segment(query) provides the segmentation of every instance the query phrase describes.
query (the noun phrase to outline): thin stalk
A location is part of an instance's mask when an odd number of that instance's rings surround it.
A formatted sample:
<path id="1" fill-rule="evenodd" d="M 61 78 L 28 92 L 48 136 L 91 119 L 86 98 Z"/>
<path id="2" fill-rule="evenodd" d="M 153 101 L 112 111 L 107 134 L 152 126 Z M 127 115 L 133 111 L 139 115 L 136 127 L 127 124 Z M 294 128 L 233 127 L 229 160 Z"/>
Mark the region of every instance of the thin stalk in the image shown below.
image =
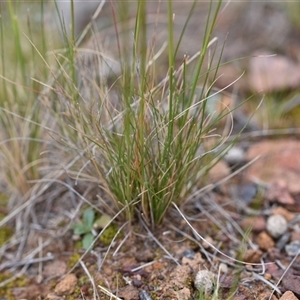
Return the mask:
<path id="1" fill-rule="evenodd" d="M 146 7 L 147 1 L 143 0 L 139 0 L 138 5 L 138 14 L 137 18 L 138 22 L 137 27 L 137 31 L 136 42 L 139 46 L 139 53 L 138 57 L 140 62 L 139 67 L 140 93 L 141 101 L 140 101 L 137 124 L 137 132 L 138 136 L 136 136 L 137 140 L 136 147 L 137 147 L 136 152 L 137 151 L 136 157 L 138 165 L 137 167 L 139 171 L 142 181 L 141 185 L 142 189 L 146 189 L 145 184 L 147 181 L 146 168 L 144 168 L 145 164 L 145 143 L 144 143 L 146 132 L 146 128 L 147 116 L 145 115 L 146 105 L 146 97 L 145 99 L 146 91 L 146 68 L 147 46 L 147 42 L 146 13 Z M 145 197 L 143 192 L 143 197 Z"/>
<path id="2" fill-rule="evenodd" d="M 26 81 L 26 75 L 25 60 L 22 49 L 21 43 L 20 30 L 17 16 L 15 12 L 16 8 L 12 5 L 12 0 L 8 0 L 7 2 L 11 19 L 11 22 L 15 39 L 16 57 L 17 57 L 16 61 L 19 63 L 23 82 L 24 84 Z M 19 64 L 16 64 L 16 69 L 18 65 Z M 14 2 L 15 4 L 18 2 Z"/>
<path id="3" fill-rule="evenodd" d="M 180 35 L 176 48 L 174 52 L 174 57 L 175 59 L 178 52 L 180 46 L 186 30 L 190 21 L 191 18 L 194 12 L 195 7 L 198 1 L 199 0 L 194 0 L 191 8 L 188 15 L 183 28 Z M 187 5 L 186 3 L 185 5 Z"/>
<path id="4" fill-rule="evenodd" d="M 173 138 L 173 132 L 174 114 L 173 116 L 174 109 L 173 104 L 174 98 L 173 100 L 175 88 L 174 83 L 174 39 L 173 34 L 174 36 L 173 20 L 174 16 L 173 11 L 173 0 L 168 0 L 168 46 L 169 68 L 169 87 L 168 102 L 169 100 L 168 107 L 169 118 L 168 120 L 169 124 L 168 125 L 168 135 L 166 143 L 164 150 L 164 153 L 163 158 L 166 163 L 166 165 L 169 165 L 169 157 L 170 151 L 171 141 Z"/>
<path id="5" fill-rule="evenodd" d="M 46 36 L 47 36 L 45 28 L 46 20 L 45 22 L 44 7 L 44 1 L 41 1 L 41 29 L 42 47 L 42 52 L 44 55 L 47 51 L 47 47 Z M 46 79 L 46 68 L 43 70 L 45 70 L 44 75 Z"/>
<path id="6" fill-rule="evenodd" d="M 6 70 L 5 57 L 4 44 L 5 46 L 4 40 L 3 21 L 2 15 L 0 15 L 0 32 L 1 50 L 1 58 L 2 74 L 0 75 L 3 75 L 2 80 L 2 85 L 3 99 L 8 99 L 8 94 L 7 85 L 4 78 L 6 77 Z M 1 102 L 0 100 L 0 105 L 2 105 L 2 100 Z M 1 2 L 0 4 L 1 6 Z"/>
<path id="7" fill-rule="evenodd" d="M 210 5 L 207 20 L 204 37 L 204 39 L 201 50 L 200 57 L 198 63 L 197 70 L 195 75 L 195 79 L 200 77 L 200 73 L 202 68 L 205 56 L 207 52 L 209 43 L 211 38 L 215 23 L 216 23 L 216 19 L 220 10 L 221 4 L 222 4 L 222 0 L 218 0 L 218 2 L 212 21 L 210 21 L 210 17 L 212 9 L 213 1 L 210 1 Z M 192 87 L 191 92 L 191 97 L 194 97 L 198 82 L 195 80 Z"/>

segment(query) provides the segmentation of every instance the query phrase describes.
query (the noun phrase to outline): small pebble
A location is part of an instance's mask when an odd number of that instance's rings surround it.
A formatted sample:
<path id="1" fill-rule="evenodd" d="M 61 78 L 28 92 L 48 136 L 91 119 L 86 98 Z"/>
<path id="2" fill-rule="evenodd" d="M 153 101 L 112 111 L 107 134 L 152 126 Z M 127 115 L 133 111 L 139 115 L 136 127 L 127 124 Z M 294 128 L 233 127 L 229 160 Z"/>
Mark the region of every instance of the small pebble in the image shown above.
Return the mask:
<path id="1" fill-rule="evenodd" d="M 158 280 L 164 280 L 164 276 L 161 274 L 160 273 L 157 277 Z"/>
<path id="2" fill-rule="evenodd" d="M 264 217 L 262 216 L 250 216 L 252 217 L 247 217 L 242 220 L 240 224 L 240 226 L 243 228 L 241 229 L 248 230 L 250 226 L 251 227 L 253 232 L 258 233 L 264 231 L 266 227 L 266 221 Z"/>
<path id="3" fill-rule="evenodd" d="M 207 295 L 212 293 L 213 291 L 216 279 L 216 278 L 215 274 L 210 271 L 206 270 L 202 270 L 197 272 L 194 282 L 194 284 L 197 290 L 202 291 Z"/>
<path id="4" fill-rule="evenodd" d="M 145 290 L 141 290 L 139 294 L 139 296 L 140 300 L 152 300 L 152 298 L 150 294 L 146 291 Z"/>
<path id="5" fill-rule="evenodd" d="M 144 283 L 140 280 L 136 278 L 133 278 L 132 281 L 132 285 L 138 288 L 142 286 L 143 284 Z"/>
<path id="6" fill-rule="evenodd" d="M 208 236 L 205 236 L 205 238 L 202 243 L 202 244 L 204 248 L 204 249 L 208 249 L 211 248 L 211 245 L 214 245 L 214 241 L 212 237 Z"/>
<path id="7" fill-rule="evenodd" d="M 224 263 L 220 263 L 219 267 L 219 271 L 222 273 L 227 274 L 228 272 L 228 265 Z"/>
<path id="8" fill-rule="evenodd" d="M 279 300 L 296 300 L 298 299 L 292 291 L 286 291 L 281 297 Z"/>
<path id="9" fill-rule="evenodd" d="M 299 280 L 299 276 L 295 275 L 290 274 L 292 273 L 287 273 L 282 279 L 282 283 L 283 287 L 285 290 L 293 292 L 296 295 L 300 295 L 300 289 Z"/>
<path id="10" fill-rule="evenodd" d="M 279 239 L 276 244 L 276 248 L 280 249 L 281 250 L 285 249 L 284 248 L 290 240 L 291 234 L 290 232 L 287 232 L 283 234 Z"/>
<path id="11" fill-rule="evenodd" d="M 300 250 L 300 241 L 298 240 L 296 240 L 285 246 L 285 250 L 289 257 L 290 256 L 295 256 L 299 254 Z"/>
<path id="12" fill-rule="evenodd" d="M 190 259 L 194 259 L 195 255 L 195 251 L 192 250 L 192 249 L 189 249 L 185 250 L 182 254 L 182 256 L 187 258 Z"/>
<path id="13" fill-rule="evenodd" d="M 273 239 L 269 234 L 264 231 L 260 233 L 259 233 L 257 237 L 257 243 L 260 248 L 260 249 L 267 250 L 273 247 L 274 247 L 275 243 Z"/>
<path id="14" fill-rule="evenodd" d="M 237 191 L 239 199 L 244 203 L 248 205 L 252 202 L 255 197 L 257 193 L 258 189 L 256 184 L 242 184 L 237 187 Z"/>
<path id="15" fill-rule="evenodd" d="M 243 260 L 251 264 L 255 263 L 259 263 L 260 262 L 263 255 L 263 252 L 259 249 L 248 249 L 244 252 L 244 256 Z"/>
<path id="16" fill-rule="evenodd" d="M 267 230 L 272 237 L 274 238 L 278 238 L 284 234 L 287 230 L 288 229 L 288 225 L 286 219 L 282 216 L 277 214 L 269 217 L 267 221 Z"/>
<path id="17" fill-rule="evenodd" d="M 57 284 L 54 291 L 59 296 L 67 295 L 71 295 L 74 291 L 76 287 L 78 281 L 77 277 L 73 274 L 68 274 Z"/>
<path id="18" fill-rule="evenodd" d="M 263 277 L 267 280 L 270 281 L 272 279 L 272 275 L 268 273 L 265 273 Z"/>
<path id="19" fill-rule="evenodd" d="M 244 162 L 245 158 L 245 153 L 243 149 L 239 147 L 232 147 L 227 153 L 224 158 L 226 162 L 230 165 L 240 164 L 240 163 Z"/>

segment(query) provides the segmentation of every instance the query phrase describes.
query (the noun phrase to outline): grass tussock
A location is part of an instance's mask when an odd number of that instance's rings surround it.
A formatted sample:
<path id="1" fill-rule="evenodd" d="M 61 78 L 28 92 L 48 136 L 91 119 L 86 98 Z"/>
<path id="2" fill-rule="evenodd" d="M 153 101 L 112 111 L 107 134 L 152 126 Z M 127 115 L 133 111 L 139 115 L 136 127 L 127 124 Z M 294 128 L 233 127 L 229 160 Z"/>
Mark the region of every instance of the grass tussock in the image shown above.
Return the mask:
<path id="1" fill-rule="evenodd" d="M 137 212 L 142 214 L 148 224 L 154 226 L 162 222 L 164 216 L 171 202 L 181 203 L 189 193 L 203 183 L 206 174 L 222 155 L 222 145 L 226 139 L 229 129 L 224 136 L 217 131 L 218 123 L 229 115 L 229 110 L 226 106 L 216 114 L 208 113 L 208 103 L 215 95 L 212 83 L 215 78 L 218 64 L 214 64 L 214 52 L 215 46 L 212 40 L 212 31 L 216 21 L 221 2 L 213 11 L 212 6 L 208 18 L 203 43 L 194 57 L 185 57 L 179 66 L 174 65 L 178 46 L 173 44 L 173 13 L 171 0 L 168 7 L 168 66 L 162 80 L 157 83 L 157 64 L 156 60 L 159 56 L 148 44 L 146 3 L 141 1 L 137 7 L 136 21 L 133 31 L 133 44 L 128 48 L 128 36 L 119 34 L 116 38 L 119 42 L 119 68 L 121 72 L 109 87 L 105 79 L 92 76 L 89 67 L 86 72 L 76 69 L 75 84 L 70 77 L 63 77 L 64 89 L 62 93 L 66 110 L 67 121 L 69 130 L 64 138 L 69 146 L 79 152 L 84 153 L 84 161 L 76 178 L 80 180 L 90 179 L 101 183 L 102 190 L 110 196 L 111 204 L 110 209 L 115 212 L 125 208 L 126 218 L 132 220 Z M 72 95 L 69 91 L 69 86 L 76 86 L 78 74 L 83 87 Z M 95 64 L 101 65 L 104 55 L 101 51 L 93 56 Z M 73 65 L 68 65 L 72 58 L 66 59 L 61 73 L 66 74 L 68 69 L 72 69 Z M 209 50 L 212 58 L 207 59 Z M 195 7 L 191 6 L 190 15 Z M 101 49 L 100 43 L 97 49 Z"/>
<path id="2" fill-rule="evenodd" d="M 10 205 L 12 209 L 18 206 L 30 198 L 34 188 L 34 181 L 41 179 L 41 168 L 49 163 L 46 156 L 41 155 L 49 142 L 45 137 L 45 128 L 49 114 L 45 113 L 37 99 L 41 87 L 35 79 L 45 80 L 48 72 L 35 47 L 38 47 L 43 54 L 43 59 L 47 61 L 46 52 L 46 34 L 43 26 L 37 30 L 28 13 L 27 18 L 22 13 L 23 11 L 19 3 L 9 1 L 1 4 L 0 35 L 1 42 L 0 83 L 0 118 L 1 122 L 0 147 L 0 164 L 2 184 L 3 188 L 1 192 L 6 194 L 11 198 Z M 40 8 L 42 12 L 40 16 L 43 25 L 43 4 Z"/>
<path id="3" fill-rule="evenodd" d="M 89 52 L 76 43 L 74 33 L 65 38 L 65 49 L 58 51 L 49 51 L 44 27 L 38 40 L 28 17 L 26 33 L 20 29 L 21 20 L 14 17 L 16 8 L 11 1 L 7 3 L 7 15 L 11 21 L 9 30 L 13 33 L 16 64 L 14 72 L 7 72 L 6 55 L 11 55 L 1 42 L 2 59 L 1 90 L 1 118 L 2 126 L 0 151 L 1 158 L 1 175 L 4 179 L 5 192 L 11 197 L 21 196 L 23 203 L 32 198 L 33 192 L 45 190 L 45 185 L 58 180 L 63 173 L 74 179 L 75 185 L 80 182 L 86 185 L 100 185 L 99 205 L 111 215 L 123 210 L 123 217 L 131 221 L 140 213 L 148 224 L 154 227 L 161 223 L 171 203 L 181 204 L 196 189 L 205 183 L 205 176 L 222 156 L 225 150 L 224 144 L 230 132 L 231 125 L 230 110 L 225 104 L 218 110 L 210 103 L 219 97 L 213 86 L 221 58 L 215 57 L 217 43 L 212 34 L 222 2 L 210 3 L 202 43 L 192 56 L 177 57 L 183 38 L 198 1 L 191 3 L 189 12 L 176 40 L 174 25 L 176 21 L 172 0 L 168 2 L 165 20 L 168 40 L 163 44 L 155 46 L 148 30 L 147 1 L 138 1 L 134 25 L 130 30 L 126 20 L 131 20 L 126 9 L 120 9 L 122 15 L 115 11 L 113 23 L 116 45 L 114 59 L 108 57 L 104 44 L 99 40 Z M 8 30 L 1 22 L 1 40 L 6 41 Z M 67 26 L 61 19 L 61 27 Z"/>

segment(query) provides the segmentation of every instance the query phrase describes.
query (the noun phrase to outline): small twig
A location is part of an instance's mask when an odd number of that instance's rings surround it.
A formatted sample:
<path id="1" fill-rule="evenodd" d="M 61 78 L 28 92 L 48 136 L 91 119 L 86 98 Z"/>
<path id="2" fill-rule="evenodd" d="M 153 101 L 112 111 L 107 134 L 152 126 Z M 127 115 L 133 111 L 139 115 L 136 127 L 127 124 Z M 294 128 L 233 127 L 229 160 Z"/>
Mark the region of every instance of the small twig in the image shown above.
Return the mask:
<path id="1" fill-rule="evenodd" d="M 89 271 L 86 267 L 84 262 L 81 259 L 80 264 L 81 266 L 87 275 L 91 283 L 93 288 L 94 300 L 96 300 L 96 294 L 100 300 L 100 298 L 98 294 L 94 280 L 91 275 Z"/>
<path id="2" fill-rule="evenodd" d="M 101 290 L 103 293 L 107 295 L 113 299 L 119 300 L 123 300 L 122 299 L 116 296 L 109 291 L 103 287 L 99 285 L 98 286 Z"/>
<path id="3" fill-rule="evenodd" d="M 37 282 L 40 283 L 41 283 L 43 278 L 42 274 L 43 266 L 43 261 L 41 260 L 43 257 L 43 253 L 42 249 L 43 251 L 42 243 L 43 245 L 42 238 L 43 237 L 39 237 L 38 240 L 40 250 L 39 253 L 39 259 L 40 261 L 38 263 L 38 271 Z"/>
<path id="4" fill-rule="evenodd" d="M 32 260 L 34 260 L 33 258 L 42 248 L 47 246 L 51 243 L 51 238 L 44 242 L 44 243 L 34 250 L 29 254 L 28 254 L 26 258 L 25 258 L 21 261 L 13 263 L 10 264 L 14 264 L 11 266 L 14 267 L 18 265 L 16 264 L 25 265 L 29 265 Z M 3 265 L 5 265 L 4 263 L 1 268 L 0 266 L 0 270 L 4 269 L 3 268 Z M 5 267 L 6 269 L 6 266 Z"/>
<path id="5" fill-rule="evenodd" d="M 275 290 L 277 291 L 277 288 L 280 283 L 288 271 L 291 267 L 298 257 L 300 253 L 300 250 L 298 250 L 298 252 L 287 267 L 286 268 L 284 271 L 284 272 L 274 287 L 274 289 L 271 294 L 269 298 L 269 300 L 271 300 Z"/>
<path id="6" fill-rule="evenodd" d="M 110 251 L 110 250 L 112 247 L 116 238 L 117 238 L 119 234 L 125 226 L 129 223 L 131 222 L 129 221 L 128 221 L 124 223 L 118 230 L 114 236 L 104 256 L 102 260 L 100 266 L 99 264 L 98 270 L 100 271 L 104 262 Z M 103 232 L 102 230 L 101 234 Z M 129 234 L 131 233 L 130 231 Z"/>
<path id="7" fill-rule="evenodd" d="M 9 262 L 3 263 L 0 267 L 0 271 L 1 271 L 8 268 L 14 268 L 26 265 L 30 265 L 32 264 L 39 263 L 47 261 L 52 260 L 55 258 L 53 255 L 49 255 L 49 256 L 37 258 L 30 259 L 28 260 L 24 260 L 16 262 Z"/>
<path id="8" fill-rule="evenodd" d="M 178 265 L 180 266 L 180 264 L 177 260 L 177 259 L 173 257 L 169 251 L 160 243 L 158 239 L 156 239 L 156 238 L 149 229 L 142 218 L 140 218 L 140 221 L 146 230 L 149 235 L 154 241 L 167 255 L 170 259 Z"/>
<path id="9" fill-rule="evenodd" d="M 132 231 L 128 232 L 121 242 L 119 244 L 114 252 L 112 256 L 114 257 L 118 252 L 128 238 L 131 234 L 131 232 Z"/>
<path id="10" fill-rule="evenodd" d="M 242 171 L 247 168 L 255 162 L 261 157 L 259 156 L 257 156 L 249 162 L 234 172 L 222 179 L 215 183 L 209 184 L 201 189 L 190 195 L 185 202 L 189 202 L 191 200 L 195 197 L 198 196 L 198 197 L 208 193 L 209 192 L 213 190 L 217 187 L 223 184 L 238 174 Z"/>
<path id="11" fill-rule="evenodd" d="M 29 206 L 35 202 L 38 198 L 39 197 L 45 193 L 53 183 L 58 182 L 68 187 L 66 184 L 59 180 L 57 179 L 59 178 L 64 174 L 65 170 L 67 170 L 71 168 L 81 157 L 86 150 L 86 148 L 83 152 L 78 155 L 62 170 L 53 174 L 49 174 L 49 179 L 38 180 L 40 181 L 38 182 L 44 182 L 47 184 L 44 184 L 42 188 L 36 193 L 31 196 L 27 201 L 18 207 L 7 216 L 3 219 L 0 222 L 0 227 L 6 224 L 7 223 L 16 216 L 22 211 Z M 79 193 L 75 193 L 82 199 L 83 198 Z M 84 201 L 89 203 L 90 202 L 85 199 L 83 199 Z"/>
<path id="12" fill-rule="evenodd" d="M 198 245 L 201 250 L 201 252 L 205 255 L 207 260 L 208 260 L 211 265 L 213 265 L 213 261 L 211 259 L 209 253 L 205 249 L 201 243 L 196 239 L 179 229 L 173 225 L 171 224 L 172 225 L 168 225 L 168 227 L 184 236 L 186 238 Z"/>
<path id="13" fill-rule="evenodd" d="M 214 250 L 218 253 L 230 260 L 240 264 L 245 265 L 249 264 L 248 262 L 242 261 L 229 256 L 220 250 L 198 233 L 195 228 L 191 225 L 187 219 L 182 213 L 176 204 L 174 202 L 172 203 L 180 215 L 187 224 L 191 229 L 193 233 L 194 233 L 196 237 L 205 242 Z M 261 266 L 261 263 L 251 263 L 251 265 L 256 266 Z M 270 264 L 272 263 L 268 263 L 266 264 Z"/>
<path id="14" fill-rule="evenodd" d="M 286 270 L 286 267 L 282 264 L 280 260 L 276 260 L 275 262 L 281 269 Z"/>
<path id="15" fill-rule="evenodd" d="M 259 280 L 270 286 L 273 290 L 272 295 L 271 293 L 271 298 L 275 290 L 280 296 L 282 294 L 280 290 L 278 289 L 277 285 L 275 285 L 269 281 L 259 274 L 258 274 L 254 272 L 251 274 L 255 277 L 254 278 Z M 270 297 L 269 299 L 271 299 Z"/>
<path id="16" fill-rule="evenodd" d="M 139 270 L 149 266 L 159 261 L 152 261 L 147 263 L 146 263 L 138 267 L 131 269 L 131 272 L 135 272 Z"/>
<path id="17" fill-rule="evenodd" d="M 21 277 L 26 271 L 28 267 L 27 263 L 22 269 L 21 271 L 4 281 L 3 280 L 0 284 L 0 288 L 3 287 L 12 282 L 16 279 Z"/>
<path id="18" fill-rule="evenodd" d="M 264 275 L 266 270 L 264 260 L 263 262 L 263 258 L 261 258 L 262 268 L 261 274 L 260 272 L 259 275 Z"/>

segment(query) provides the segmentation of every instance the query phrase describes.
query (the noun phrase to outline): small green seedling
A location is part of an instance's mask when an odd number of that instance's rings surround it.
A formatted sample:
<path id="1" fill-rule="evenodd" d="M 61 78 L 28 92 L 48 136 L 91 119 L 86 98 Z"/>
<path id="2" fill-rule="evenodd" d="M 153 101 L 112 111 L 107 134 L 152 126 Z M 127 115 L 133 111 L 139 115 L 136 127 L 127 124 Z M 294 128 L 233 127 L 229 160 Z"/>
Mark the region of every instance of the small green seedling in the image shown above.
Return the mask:
<path id="1" fill-rule="evenodd" d="M 91 245 L 93 243 L 95 230 L 94 231 L 93 226 L 95 218 L 95 213 L 93 209 L 89 208 L 85 210 L 83 214 L 83 218 L 82 222 L 75 223 L 73 229 L 74 227 L 74 234 L 77 235 L 83 236 L 82 243 L 84 249 L 88 249 Z"/>

